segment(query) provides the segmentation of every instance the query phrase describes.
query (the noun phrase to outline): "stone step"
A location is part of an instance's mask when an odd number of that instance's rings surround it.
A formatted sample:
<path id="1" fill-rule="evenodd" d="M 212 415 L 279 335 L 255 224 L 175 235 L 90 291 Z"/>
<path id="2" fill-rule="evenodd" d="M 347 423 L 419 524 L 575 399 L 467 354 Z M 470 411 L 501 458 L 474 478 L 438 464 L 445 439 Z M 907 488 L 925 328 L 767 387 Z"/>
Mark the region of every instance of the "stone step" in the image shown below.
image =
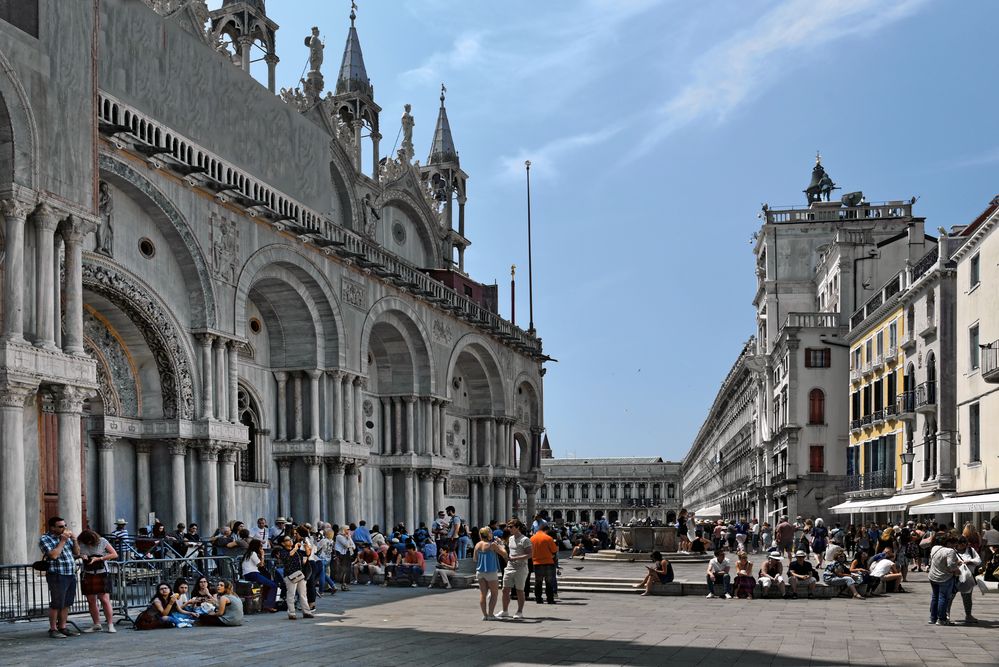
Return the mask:
<path id="1" fill-rule="evenodd" d="M 563 577 L 558 580 L 559 591 L 616 593 L 628 594 L 641 592 L 641 590 L 634 588 L 633 584 L 639 583 L 640 579 L 608 581 L 603 579 L 578 577 L 568 578 Z M 694 581 L 675 581 L 668 584 L 656 584 L 651 591 L 653 595 L 674 596 L 706 596 L 708 592 L 707 583 Z M 840 593 L 840 589 L 827 586 L 821 583 L 816 586 L 815 597 L 820 598 L 830 598 L 835 597 Z M 778 590 L 774 587 L 768 592 L 768 597 L 773 598 L 779 597 Z M 763 595 L 762 588 L 758 583 L 754 595 L 759 598 Z M 799 595 L 804 599 L 807 595 L 807 589 L 803 588 Z"/>

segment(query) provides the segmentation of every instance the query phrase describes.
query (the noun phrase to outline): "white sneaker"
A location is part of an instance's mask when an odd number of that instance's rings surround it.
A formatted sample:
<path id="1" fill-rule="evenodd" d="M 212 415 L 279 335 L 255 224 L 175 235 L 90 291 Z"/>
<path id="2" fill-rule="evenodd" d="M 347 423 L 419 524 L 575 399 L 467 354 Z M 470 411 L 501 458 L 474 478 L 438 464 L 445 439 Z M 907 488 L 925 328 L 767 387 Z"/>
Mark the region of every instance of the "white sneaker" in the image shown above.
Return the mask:
<path id="1" fill-rule="evenodd" d="M 107 632 L 110 633 L 116 633 L 117 631 L 115 625 L 112 623 L 108 623 L 107 628 Z"/>
<path id="2" fill-rule="evenodd" d="M 505 611 L 501 611 L 495 614 L 495 618 L 501 619 L 506 618 L 510 615 Z"/>
<path id="3" fill-rule="evenodd" d="M 94 624 L 91 626 L 83 630 L 83 633 L 98 633 L 102 631 L 102 624 Z"/>
<path id="4" fill-rule="evenodd" d="M 715 595 L 713 593 L 709 593 L 706 595 L 706 599 L 711 599 L 715 598 Z"/>
<path id="5" fill-rule="evenodd" d="M 491 618 L 487 615 L 484 615 L 482 618 L 483 621 L 489 621 L 490 619 Z"/>
<path id="6" fill-rule="evenodd" d="M 732 595 L 726 593 L 724 597 L 727 600 L 732 599 Z"/>
<path id="7" fill-rule="evenodd" d="M 524 615 L 522 613 L 518 612 L 514 614 L 512 618 L 515 620 L 522 620 L 524 619 Z"/>

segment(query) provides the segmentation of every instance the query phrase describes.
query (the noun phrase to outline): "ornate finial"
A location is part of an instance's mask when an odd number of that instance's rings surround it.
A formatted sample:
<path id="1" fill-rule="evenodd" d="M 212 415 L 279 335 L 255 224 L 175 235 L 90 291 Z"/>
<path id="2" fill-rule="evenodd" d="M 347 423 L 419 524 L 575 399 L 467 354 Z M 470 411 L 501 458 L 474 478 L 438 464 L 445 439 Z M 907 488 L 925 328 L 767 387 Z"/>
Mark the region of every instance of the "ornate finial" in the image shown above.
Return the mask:
<path id="1" fill-rule="evenodd" d="M 447 90 L 444 83 L 442 81 L 441 88 L 441 92 L 440 99 L 442 107 L 444 106 L 445 99 Z"/>
<path id="2" fill-rule="evenodd" d="M 514 264 L 515 265 L 511 265 L 511 278 L 513 279 L 515 277 L 516 265 Z"/>
<path id="3" fill-rule="evenodd" d="M 356 2 L 353 0 L 351 0 L 351 10 L 350 15 L 351 27 L 354 27 L 356 16 L 356 11 L 358 8 Z"/>
<path id="4" fill-rule="evenodd" d="M 818 149 L 816 152 L 816 165 L 821 164 L 821 157 L 820 152 Z"/>
<path id="5" fill-rule="evenodd" d="M 529 170 L 531 166 L 531 161 L 529 160 L 525 160 L 525 166 L 527 170 Z"/>

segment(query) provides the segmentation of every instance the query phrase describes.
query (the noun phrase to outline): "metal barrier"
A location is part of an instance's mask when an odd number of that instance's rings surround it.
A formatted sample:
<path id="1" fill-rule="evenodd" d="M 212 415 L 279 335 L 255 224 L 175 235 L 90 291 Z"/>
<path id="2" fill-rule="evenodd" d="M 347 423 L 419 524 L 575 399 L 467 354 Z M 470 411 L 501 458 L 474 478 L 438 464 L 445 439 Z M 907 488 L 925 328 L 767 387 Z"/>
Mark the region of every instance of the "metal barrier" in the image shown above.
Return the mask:
<path id="1" fill-rule="evenodd" d="M 17 565 L 0 565 L 0 621 L 12 622 L 47 618 L 50 598 L 45 573 L 36 571 L 27 563 Z M 76 595 L 70 614 L 88 613 L 87 601 L 80 591 L 80 580 L 78 577 Z"/>
<path id="2" fill-rule="evenodd" d="M 204 575 L 213 584 L 223 578 L 235 583 L 239 578 L 239 571 L 236 559 L 225 556 L 211 557 L 178 558 L 170 559 L 141 559 L 109 562 L 112 581 L 111 601 L 116 616 L 120 616 L 124 622 L 135 623 L 131 610 L 138 609 L 145 609 L 156 593 L 156 588 L 160 582 L 167 582 L 172 588 L 175 581 L 180 578 L 186 579 L 193 592 L 195 582 Z"/>

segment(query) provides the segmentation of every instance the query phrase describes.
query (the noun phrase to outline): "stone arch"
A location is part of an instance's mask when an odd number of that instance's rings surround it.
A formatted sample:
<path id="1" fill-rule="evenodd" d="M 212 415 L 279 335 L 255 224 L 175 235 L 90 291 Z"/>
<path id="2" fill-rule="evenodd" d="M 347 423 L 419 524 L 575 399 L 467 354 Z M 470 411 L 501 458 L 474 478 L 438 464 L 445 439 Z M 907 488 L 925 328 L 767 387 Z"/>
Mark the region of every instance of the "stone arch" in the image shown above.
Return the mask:
<path id="1" fill-rule="evenodd" d="M 171 250 L 184 272 L 187 289 L 192 308 L 192 327 L 197 328 L 213 328 L 217 326 L 217 303 L 212 278 L 201 247 L 190 225 L 174 204 L 150 181 L 126 163 L 106 154 L 98 156 L 101 176 L 135 199 L 157 225 L 169 242 Z"/>
<path id="2" fill-rule="evenodd" d="M 404 301 L 396 297 L 384 297 L 371 307 L 363 325 L 359 348 L 360 354 L 359 367 L 362 375 L 368 376 L 381 394 L 386 390 L 377 381 L 383 377 L 391 379 L 386 383 L 393 392 L 397 390 L 426 395 L 434 393 L 436 389 L 433 354 L 428 331 L 416 312 Z M 379 366 L 378 371 L 381 377 L 371 379 L 369 371 L 369 349 L 373 356 L 379 355 L 390 364 Z M 391 378 L 392 364 L 395 364 L 395 371 L 409 371 L 408 383 L 405 374 Z"/>
<path id="3" fill-rule="evenodd" d="M 5 54 L 0 49 L 0 190 L 13 183 L 30 188 L 35 188 L 38 181 L 38 130 L 26 91 Z"/>
<path id="4" fill-rule="evenodd" d="M 332 139 L 331 146 L 330 176 L 333 194 L 340 209 L 340 218 L 337 222 L 356 231 L 360 231 L 360 204 L 354 184 L 356 175 L 351 156 L 346 151 L 339 141 Z M 336 123 L 335 117 L 331 122 Z"/>
<path id="5" fill-rule="evenodd" d="M 455 399 L 453 382 L 460 365 L 465 366 L 464 381 L 471 384 L 463 390 L 470 395 L 469 408 L 477 414 L 506 414 L 506 393 L 500 364 L 487 339 L 481 335 L 473 332 L 465 335 L 456 342 L 451 355 L 447 369 L 445 390 L 448 397 Z M 488 395 L 488 405 L 483 405 L 483 395 Z"/>
<path id="6" fill-rule="evenodd" d="M 526 372 L 521 372 L 517 377 L 512 390 L 511 404 L 516 412 L 514 416 L 518 423 L 530 427 L 540 427 L 542 422 L 541 407 L 540 399 L 541 395 L 538 385 Z"/>
<path id="7" fill-rule="evenodd" d="M 427 207 L 425 202 L 413 196 L 409 189 L 401 188 L 398 183 L 386 188 L 375 200 L 374 205 L 378 210 L 390 204 L 402 210 L 416 223 L 425 254 L 430 260 L 433 266 L 437 266 L 437 235 L 427 211 Z"/>
<path id="8" fill-rule="evenodd" d="M 311 260 L 294 247 L 283 244 L 271 244 L 260 249 L 250 257 L 241 269 L 237 282 L 234 306 L 234 330 L 237 336 L 245 338 L 247 325 L 246 304 L 252 289 L 263 280 L 279 281 L 288 286 L 307 308 L 316 338 L 316 365 L 341 368 L 346 365 L 347 341 L 341 334 L 344 330 L 341 309 L 329 280 Z M 301 316 L 291 316 L 290 321 L 299 321 Z M 254 300 L 260 308 L 259 300 Z"/>
<path id="9" fill-rule="evenodd" d="M 192 369 L 192 354 L 185 336 L 165 305 L 156 297 L 153 289 L 124 270 L 111 265 L 88 253 L 83 266 L 83 284 L 84 288 L 105 298 L 127 315 L 142 335 L 152 354 L 156 365 L 160 382 L 163 417 L 167 419 L 177 418 L 191 420 L 195 419 L 196 389 Z"/>
<path id="10" fill-rule="evenodd" d="M 306 286 L 284 266 L 271 264 L 256 273 L 248 297 L 258 308 L 267 327 L 271 365 L 275 367 L 299 367 L 318 368 L 325 364 L 327 357 L 325 346 L 325 329 L 327 325 L 318 305 Z"/>

